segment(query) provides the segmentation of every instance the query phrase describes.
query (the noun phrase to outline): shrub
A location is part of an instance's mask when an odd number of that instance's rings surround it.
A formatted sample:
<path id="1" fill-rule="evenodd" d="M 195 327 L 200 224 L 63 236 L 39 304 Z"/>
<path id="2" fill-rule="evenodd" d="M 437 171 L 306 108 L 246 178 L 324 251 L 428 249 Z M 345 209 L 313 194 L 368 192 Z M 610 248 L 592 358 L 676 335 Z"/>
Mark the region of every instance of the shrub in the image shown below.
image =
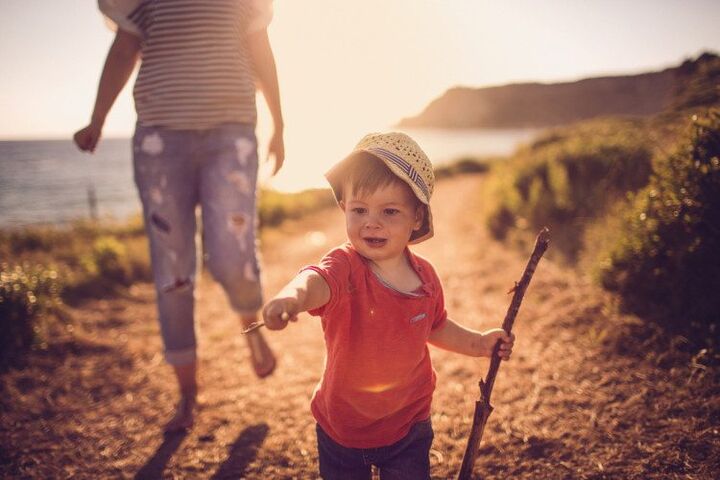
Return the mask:
<path id="1" fill-rule="evenodd" d="M 49 229 L 36 229 L 26 231 L 24 235 L 19 232 L 14 232 L 14 234 L 10 236 L 10 243 L 12 246 L 13 251 L 17 252 L 25 250 L 47 250 L 51 248 L 54 241 L 56 241 L 56 235 L 51 234 Z"/>
<path id="2" fill-rule="evenodd" d="M 720 110 L 711 110 L 705 119 L 695 121 L 687 138 L 673 154 L 656 160 L 649 184 L 633 196 L 619 232 L 600 271 L 601 280 L 604 286 L 620 293 L 626 306 L 635 311 L 661 313 L 663 318 L 674 318 L 686 326 L 708 326 L 717 321 L 720 309 L 720 180 Z"/>
<path id="3" fill-rule="evenodd" d="M 92 268 L 96 271 L 98 276 L 105 280 L 124 285 L 131 283 L 131 270 L 126 249 L 123 244 L 114 237 L 108 236 L 101 236 L 94 242 L 91 256 Z"/>
<path id="4" fill-rule="evenodd" d="M 38 328 L 35 319 L 42 313 L 53 307 L 59 299 L 60 287 L 57 270 L 39 265 L 31 266 L 27 264 L 11 265 L 3 262 L 0 266 L 0 332 L 0 349 L 5 357 L 6 352 L 28 347 L 33 341 Z"/>
<path id="5" fill-rule="evenodd" d="M 129 275 L 130 282 L 141 281 L 149 282 L 153 279 L 147 238 L 143 236 L 126 239 L 124 244 L 126 252 Z"/>
<path id="6" fill-rule="evenodd" d="M 691 107 L 717 105 L 720 101 L 720 91 L 717 86 L 720 82 L 720 56 L 705 52 L 694 61 L 690 60 L 683 63 L 679 69 L 677 76 L 677 90 L 673 104 L 673 108 L 677 110 Z"/>
<path id="7" fill-rule="evenodd" d="M 651 170 L 652 149 L 643 125 L 638 122 L 605 120 L 591 122 L 567 129 L 550 132 L 518 152 L 506 162 L 496 164 L 496 173 L 492 190 L 496 203 L 488 219 L 488 227 L 497 238 L 504 238 L 512 227 L 523 225 L 537 229 L 545 225 L 551 226 L 554 232 L 554 243 L 564 249 L 572 257 L 581 249 L 582 229 L 593 220 L 600 217 L 616 202 L 625 198 L 627 192 L 639 189 L 647 183 Z"/>
<path id="8" fill-rule="evenodd" d="M 489 171 L 491 162 L 498 160 L 496 159 L 479 159 L 467 157 L 463 157 L 449 164 L 437 167 L 434 172 L 436 180 L 466 173 L 485 173 Z"/>
<path id="9" fill-rule="evenodd" d="M 259 221 L 260 227 L 276 226 L 283 222 L 284 220 L 298 218 L 305 214 L 311 213 L 327 207 L 335 205 L 335 201 L 330 189 L 313 189 L 294 193 L 284 193 L 272 190 L 262 190 L 260 195 L 258 207 L 259 213 Z"/>
<path id="10" fill-rule="evenodd" d="M 14 263 L 0 263 L 0 358 L 3 362 L 30 345 L 40 346 L 61 327 L 63 333 L 68 319 L 63 303 L 68 304 L 95 296 L 102 296 L 116 291 L 119 285 L 128 285 L 136 280 L 151 280 L 151 275 L 147 241 L 143 233 L 141 221 L 137 220 L 120 224 L 101 224 L 94 222 L 79 222 L 63 226 L 35 226 L 0 231 L 0 258 L 12 258 Z"/>

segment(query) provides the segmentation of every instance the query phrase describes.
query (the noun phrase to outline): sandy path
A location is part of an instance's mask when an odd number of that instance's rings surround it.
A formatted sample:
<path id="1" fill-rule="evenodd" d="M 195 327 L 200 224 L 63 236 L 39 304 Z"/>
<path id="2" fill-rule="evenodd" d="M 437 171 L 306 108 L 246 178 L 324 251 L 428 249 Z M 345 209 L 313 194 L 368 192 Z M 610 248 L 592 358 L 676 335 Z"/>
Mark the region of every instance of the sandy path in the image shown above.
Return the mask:
<path id="1" fill-rule="evenodd" d="M 73 312 L 82 341 L 52 344 L 47 352 L 31 356 L 24 368 L 5 373 L 1 379 L 0 474 L 29 478 L 317 478 L 314 422 L 309 411 L 309 398 L 322 370 L 324 349 L 319 321 L 306 315 L 285 331 L 267 335 L 279 357 L 279 368 L 270 379 L 257 380 L 250 369 L 245 342 L 220 288 L 206 277 L 200 281 L 197 309 L 201 360 L 201 408 L 195 427 L 187 434 L 164 439 L 158 428 L 171 412 L 174 396 L 171 372 L 161 359 L 151 286 L 134 286 L 126 298 L 90 302 Z M 720 471 L 718 425 L 719 395 L 707 397 L 707 380 L 686 383 L 687 370 L 664 371 L 656 358 L 642 352 L 608 353 L 605 338 L 619 318 L 607 307 L 609 299 L 574 273 L 548 260 L 542 260 L 516 323 L 517 343 L 513 360 L 502 366 L 493 397 L 495 409 L 488 426 L 476 470 L 489 478 L 703 478 L 707 472 Z M 505 293 L 521 273 L 527 256 L 491 240 L 482 225 L 482 207 L 475 192 L 482 186 L 482 177 L 466 176 L 441 182 L 432 203 L 437 236 L 414 250 L 433 261 L 444 283 L 449 316 L 473 328 L 499 327 L 510 299 Z M 434 478 L 451 478 L 459 468 L 479 380 L 488 363 L 432 349 L 439 378 L 432 415 L 436 436 L 431 456 Z M 265 291 L 273 294 L 301 266 L 314 261 L 345 238 L 340 211 L 333 210 L 266 233 L 263 239 Z M 671 392 L 694 411 L 673 409 Z M 691 444 L 678 444 L 681 437 Z"/>

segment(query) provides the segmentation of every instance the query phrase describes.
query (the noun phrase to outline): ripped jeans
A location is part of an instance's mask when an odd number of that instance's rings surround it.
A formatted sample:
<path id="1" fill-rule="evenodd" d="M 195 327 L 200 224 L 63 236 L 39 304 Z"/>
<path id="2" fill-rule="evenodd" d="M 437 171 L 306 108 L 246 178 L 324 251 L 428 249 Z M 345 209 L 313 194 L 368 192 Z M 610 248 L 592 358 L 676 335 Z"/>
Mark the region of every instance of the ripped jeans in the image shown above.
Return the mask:
<path id="1" fill-rule="evenodd" d="M 256 253 L 256 183 L 258 163 L 256 138 L 253 125 L 227 124 L 208 130 L 175 130 L 137 125 L 133 140 L 133 156 L 135 181 L 141 198 L 146 231 L 149 238 L 152 267 L 157 296 L 158 313 L 166 360 L 172 365 L 185 365 L 196 360 L 196 338 L 193 312 L 196 269 L 196 206 L 200 205 L 207 266 L 215 279 L 222 285 L 234 310 L 241 314 L 254 314 L 262 305 L 259 264 Z"/>

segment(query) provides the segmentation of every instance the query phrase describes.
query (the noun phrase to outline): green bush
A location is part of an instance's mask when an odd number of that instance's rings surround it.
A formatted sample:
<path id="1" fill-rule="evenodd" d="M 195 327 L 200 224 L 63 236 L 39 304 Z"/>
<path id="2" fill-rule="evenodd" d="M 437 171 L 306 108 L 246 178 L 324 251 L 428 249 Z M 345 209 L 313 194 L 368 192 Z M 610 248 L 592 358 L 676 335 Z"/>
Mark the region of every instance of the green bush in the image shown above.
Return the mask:
<path id="1" fill-rule="evenodd" d="M 93 242 L 91 251 L 82 257 L 81 264 L 85 272 L 85 281 L 81 283 L 91 283 L 99 281 L 106 286 L 110 286 L 114 284 L 129 285 L 132 281 L 132 267 L 129 261 L 126 248 L 117 238 L 109 236 L 100 236 Z"/>
<path id="2" fill-rule="evenodd" d="M 581 249 L 582 229 L 593 220 L 600 217 L 616 202 L 625 198 L 627 192 L 639 189 L 647 183 L 651 170 L 652 149 L 643 125 L 638 122 L 611 120 L 591 122 L 563 130 L 552 131 L 518 152 L 506 162 L 497 163 L 491 189 L 495 202 L 488 219 L 488 227 L 496 238 L 504 238 L 511 228 L 519 226 L 536 229 L 546 225 L 554 230 L 554 243 L 564 249 L 572 257 Z"/>
<path id="3" fill-rule="evenodd" d="M 678 72 L 676 81 L 678 85 L 683 85 L 679 89 L 673 102 L 673 108 L 677 110 L 702 106 L 718 105 L 720 101 L 720 91 L 717 87 L 720 83 L 720 56 L 705 52 L 694 61 L 688 60 L 682 64 Z"/>
<path id="4" fill-rule="evenodd" d="M 636 311 L 660 313 L 666 318 L 673 318 L 687 325 L 708 326 L 717 321 L 720 314 L 720 189 L 720 110 L 711 110 L 705 119 L 695 121 L 688 137 L 673 154 L 656 160 L 649 184 L 631 197 L 631 204 L 601 269 L 601 280 L 604 286 L 620 293 L 626 306 Z"/>
<path id="5" fill-rule="evenodd" d="M 130 283 L 130 268 L 127 257 L 127 251 L 123 244 L 114 237 L 106 236 L 102 236 L 95 241 L 93 246 L 92 255 L 94 263 L 97 267 L 98 274 L 103 278 L 122 284 L 126 285 Z"/>
<path id="6" fill-rule="evenodd" d="M 59 298 L 60 288 L 57 270 L 39 265 L 31 266 L 27 264 L 12 265 L 3 262 L 0 266 L 0 332 L 0 348 L 3 354 L 9 351 L 25 348 L 33 342 L 37 328 L 35 320 L 42 313 L 55 306 Z"/>
<path id="7" fill-rule="evenodd" d="M 52 249 L 54 245 L 64 240 L 62 233 L 51 227 L 44 227 L 40 226 L 19 230 L 12 231 L 5 234 L 2 243 L 8 246 L 11 253 L 16 254 L 25 251 L 48 251 Z"/>
<path id="8" fill-rule="evenodd" d="M 436 180 L 467 173 L 487 173 L 490 169 L 491 163 L 499 160 L 494 158 L 488 159 L 479 159 L 468 157 L 463 157 L 449 164 L 440 166 L 435 168 L 434 172 Z"/>
<path id="9" fill-rule="evenodd" d="M 314 212 L 327 207 L 335 205 L 335 201 L 330 189 L 312 189 L 294 193 L 284 193 L 273 190 L 262 190 L 260 195 L 258 208 L 259 212 L 259 223 L 261 228 L 264 227 L 277 226 L 285 220 L 299 218 L 303 215 Z"/>
<path id="10" fill-rule="evenodd" d="M 12 258 L 14 263 L 0 263 L 0 360 L 4 361 L 31 345 L 42 346 L 59 326 L 64 333 L 67 316 L 63 305 L 113 293 L 119 285 L 126 286 L 137 280 L 151 280 L 151 275 L 148 248 L 141 221 L 136 219 L 125 223 L 78 222 L 63 226 L 35 226 L 0 231 L 0 258 Z"/>

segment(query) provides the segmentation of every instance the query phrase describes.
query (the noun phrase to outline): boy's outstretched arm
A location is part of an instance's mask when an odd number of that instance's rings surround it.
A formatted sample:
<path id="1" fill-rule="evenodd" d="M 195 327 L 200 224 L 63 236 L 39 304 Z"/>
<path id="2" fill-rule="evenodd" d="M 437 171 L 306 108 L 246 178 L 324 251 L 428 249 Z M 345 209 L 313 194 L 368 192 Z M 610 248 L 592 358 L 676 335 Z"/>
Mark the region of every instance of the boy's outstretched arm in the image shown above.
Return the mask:
<path id="1" fill-rule="evenodd" d="M 297 321 L 297 315 L 302 312 L 320 307 L 328 303 L 331 295 L 329 286 L 320 274 L 311 270 L 304 270 L 293 279 L 272 299 L 265 305 L 262 312 L 264 322 L 268 329 L 275 330 L 281 330 L 287 326 L 288 321 Z"/>
<path id="2" fill-rule="evenodd" d="M 499 328 L 488 330 L 484 332 L 469 329 L 458 324 L 451 319 L 447 319 L 447 321 L 439 328 L 431 332 L 429 339 L 429 343 L 440 348 L 450 351 L 470 356 L 479 357 L 491 357 L 494 346 L 499 339 L 501 342 L 499 354 L 502 359 L 507 360 L 510 358 L 515 337 L 514 334 L 509 335 L 503 330 Z"/>

